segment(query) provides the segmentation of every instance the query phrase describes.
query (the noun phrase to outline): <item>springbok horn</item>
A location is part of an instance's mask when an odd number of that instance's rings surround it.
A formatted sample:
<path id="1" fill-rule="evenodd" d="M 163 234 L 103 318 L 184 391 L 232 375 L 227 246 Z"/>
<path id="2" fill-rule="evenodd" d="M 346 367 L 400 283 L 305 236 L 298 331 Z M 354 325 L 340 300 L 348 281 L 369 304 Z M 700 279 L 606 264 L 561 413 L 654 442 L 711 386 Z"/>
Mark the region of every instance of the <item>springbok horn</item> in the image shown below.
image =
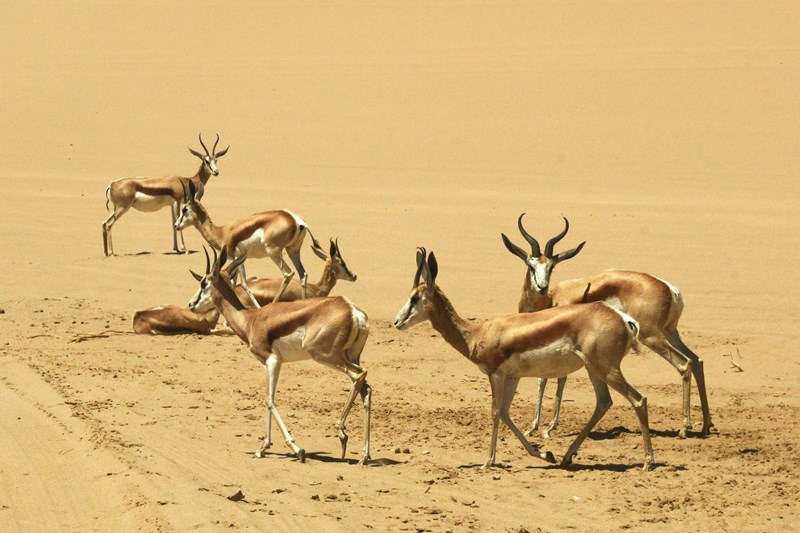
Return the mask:
<path id="1" fill-rule="evenodd" d="M 210 157 L 209 151 L 205 145 L 202 140 L 202 135 L 200 132 L 199 137 L 199 139 L 200 143 L 204 150 L 206 154 L 206 155 Z"/>
<path id="2" fill-rule="evenodd" d="M 564 218 L 565 226 L 564 230 L 559 234 L 552 238 L 548 241 L 545 247 L 545 256 L 552 259 L 553 249 L 554 245 L 560 241 L 564 237 L 568 231 L 569 227 L 569 223 L 565 216 Z"/>
<path id="3" fill-rule="evenodd" d="M 216 147 L 219 141 L 219 135 L 217 132 L 216 136 L 216 140 L 212 149 L 211 153 L 216 155 Z"/>
<path id="4" fill-rule="evenodd" d="M 203 248 L 206 260 L 206 274 L 209 274 L 211 271 L 211 264 L 209 255 L 206 246 L 203 246 Z"/>
<path id="5" fill-rule="evenodd" d="M 425 259 L 426 251 L 424 247 L 419 247 L 417 250 L 416 260 L 417 262 L 417 269 L 414 280 L 414 284 L 412 288 L 416 288 L 419 284 L 423 269 L 425 265 Z"/>
<path id="6" fill-rule="evenodd" d="M 531 245 L 532 253 L 532 257 L 541 257 L 540 247 L 538 241 L 526 231 L 522 224 L 522 219 L 525 214 L 526 213 L 522 213 L 518 219 L 518 227 L 520 232 L 527 242 Z"/>

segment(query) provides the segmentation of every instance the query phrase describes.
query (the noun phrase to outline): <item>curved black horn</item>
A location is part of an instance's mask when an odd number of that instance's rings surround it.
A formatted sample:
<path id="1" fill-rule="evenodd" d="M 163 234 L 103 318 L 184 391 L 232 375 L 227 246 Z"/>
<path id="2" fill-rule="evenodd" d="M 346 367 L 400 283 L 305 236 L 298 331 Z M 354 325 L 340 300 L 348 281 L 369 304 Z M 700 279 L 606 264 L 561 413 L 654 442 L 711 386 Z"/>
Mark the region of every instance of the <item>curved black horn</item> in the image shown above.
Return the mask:
<path id="1" fill-rule="evenodd" d="M 527 242 L 531 245 L 532 253 L 532 257 L 541 257 L 540 247 L 538 241 L 526 231 L 522 224 L 522 219 L 525 214 L 526 213 L 522 213 L 518 219 L 518 227 L 520 232 Z"/>
<path id="2" fill-rule="evenodd" d="M 206 246 L 203 246 L 203 248 L 206 260 L 206 274 L 209 274 L 211 271 L 211 264 L 209 255 Z"/>
<path id="3" fill-rule="evenodd" d="M 553 249 L 554 245 L 558 243 L 567 233 L 569 228 L 569 223 L 565 216 L 564 218 L 565 226 L 564 230 L 559 234 L 552 238 L 548 241 L 545 247 L 545 256 L 549 258 L 553 257 Z"/>
<path id="4" fill-rule="evenodd" d="M 199 137 L 199 139 L 200 143 L 204 150 L 206 154 L 206 155 L 210 157 L 209 151 L 205 145 L 202 140 L 202 135 L 200 132 Z"/>
<path id="5" fill-rule="evenodd" d="M 216 154 L 216 148 L 220 138 L 218 132 L 216 135 L 216 140 L 213 147 L 211 151 L 212 154 Z"/>

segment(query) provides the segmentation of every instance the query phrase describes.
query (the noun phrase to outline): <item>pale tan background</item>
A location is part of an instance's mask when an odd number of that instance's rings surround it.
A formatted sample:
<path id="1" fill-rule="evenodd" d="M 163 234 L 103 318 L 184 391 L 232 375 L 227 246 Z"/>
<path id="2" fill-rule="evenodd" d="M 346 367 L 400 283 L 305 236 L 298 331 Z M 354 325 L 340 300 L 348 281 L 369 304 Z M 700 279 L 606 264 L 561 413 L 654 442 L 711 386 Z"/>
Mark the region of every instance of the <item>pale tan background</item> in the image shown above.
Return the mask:
<path id="1" fill-rule="evenodd" d="M 560 2 L 491 5 L 423 2 L 319 4 L 242 2 L 56 2 L 3 3 L 0 100 L 2 111 L 0 302 L 0 403 L 0 521 L 20 530 L 277 528 L 483 530 L 599 528 L 766 529 L 792 526 L 798 473 L 796 457 L 798 265 L 800 7 L 794 2 Z M 587 440 L 573 472 L 551 469 L 527 456 L 508 431 L 499 453 L 507 468 L 486 472 L 475 469 L 489 451 L 489 393 L 485 378 L 425 326 L 400 334 L 389 325 L 412 283 L 415 245 L 435 250 L 440 263 L 439 282 L 465 317 L 486 318 L 514 311 L 525 268 L 500 244 L 500 231 L 522 244 L 514 221 L 524 211 L 529 231 L 546 240 L 569 218 L 572 228 L 562 247 L 589 241 L 582 254 L 555 270 L 557 280 L 616 266 L 648 271 L 677 283 L 686 297 L 683 336 L 705 358 L 712 412 L 720 432 L 707 439 L 677 440 L 680 384 L 676 373 L 651 353 L 625 361 L 626 376 L 649 397 L 658 469 L 642 474 L 640 440 L 634 418 L 621 397 L 597 430 L 614 438 Z M 198 131 L 231 146 L 203 199 L 217 224 L 265 209 L 290 208 L 304 217 L 320 240 L 338 235 L 342 252 L 360 281 L 336 288 L 368 312 L 374 328 L 363 357 L 375 390 L 373 455 L 382 466 L 364 469 L 332 460 L 339 447 L 330 426 L 344 399 L 347 380 L 307 362 L 284 368 L 278 399 L 299 442 L 319 454 L 303 466 L 287 459 L 279 442 L 274 457 L 250 461 L 262 433 L 263 373 L 236 339 L 114 337 L 67 344 L 74 335 L 127 328 L 132 310 L 162 303 L 185 303 L 195 288 L 187 269 L 203 269 L 201 255 L 170 256 L 169 213 L 127 213 L 113 230 L 117 258 L 103 259 L 100 223 L 105 216 L 103 188 L 117 176 L 193 174 Z M 590 412 L 593 397 L 582 376 L 568 385 L 563 428 L 550 442 L 532 439 L 560 455 Z M 533 381 L 521 385 L 514 419 L 527 425 Z M 361 449 L 360 412 L 351 417 L 351 451 Z M 251 273 L 274 276 L 273 264 L 251 264 Z M 199 251 L 203 239 L 188 229 L 188 247 Z M 241 489 L 248 500 L 236 504 L 223 498 Z M 321 264 L 304 249 L 313 279 Z M 746 371 L 734 372 L 731 355 Z"/>

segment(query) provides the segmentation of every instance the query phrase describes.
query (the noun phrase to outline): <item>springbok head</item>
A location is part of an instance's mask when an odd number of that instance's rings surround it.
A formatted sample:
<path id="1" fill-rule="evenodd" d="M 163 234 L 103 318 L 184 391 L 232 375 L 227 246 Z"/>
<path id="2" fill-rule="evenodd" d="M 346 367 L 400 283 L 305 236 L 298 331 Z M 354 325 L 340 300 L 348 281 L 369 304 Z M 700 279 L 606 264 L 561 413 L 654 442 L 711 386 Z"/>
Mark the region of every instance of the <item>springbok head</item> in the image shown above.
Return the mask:
<path id="1" fill-rule="evenodd" d="M 357 281 L 357 276 L 349 269 L 341 254 L 338 244 L 338 238 L 336 239 L 330 238 L 330 244 L 329 255 L 325 254 L 322 250 L 312 246 L 312 250 L 321 260 L 330 261 L 331 267 L 335 278 L 341 280 L 353 282 Z"/>
<path id="2" fill-rule="evenodd" d="M 200 143 L 206 153 L 204 155 L 190 148 L 189 151 L 195 156 L 199 158 L 204 162 L 207 169 L 210 174 L 217 176 L 219 172 L 217 165 L 217 159 L 223 156 L 227 153 L 229 146 L 219 152 L 216 152 L 216 148 L 219 141 L 219 134 L 216 135 L 216 141 L 210 154 L 202 139 L 201 133 L 199 136 Z"/>
<path id="3" fill-rule="evenodd" d="M 394 325 L 397 329 L 402 330 L 422 322 L 428 319 L 430 310 L 428 302 L 436 287 L 435 282 L 438 271 L 438 264 L 432 251 L 426 259 L 426 248 L 419 247 L 416 256 L 417 266 L 414 281 L 409 298 L 400 310 L 395 318 Z"/>
<path id="4" fill-rule="evenodd" d="M 179 217 L 175 220 L 175 230 L 182 230 L 193 224 L 199 215 L 197 214 L 203 210 L 203 206 L 199 203 L 203 196 L 204 192 L 204 184 L 200 183 L 199 188 L 195 187 L 194 182 L 188 181 L 188 189 L 182 180 L 181 184 L 184 191 L 184 200 Z"/>
<path id="5" fill-rule="evenodd" d="M 206 246 L 203 247 L 206 260 L 206 268 L 205 275 L 201 275 L 190 270 L 191 275 L 197 280 L 200 285 L 198 289 L 189 302 L 188 307 L 191 311 L 198 313 L 203 313 L 210 310 L 215 305 L 211 297 L 211 289 L 215 282 L 219 282 L 221 268 L 227 260 L 227 254 L 224 247 L 218 258 L 216 250 L 214 250 L 214 260 L 212 265 Z M 231 284 L 235 284 L 235 279 L 238 272 L 238 268 L 245 259 L 247 254 L 244 254 L 236 259 L 225 269 Z"/>
<path id="6" fill-rule="evenodd" d="M 586 240 L 573 249 L 557 254 L 552 253 L 554 246 L 567 234 L 569 227 L 569 221 L 564 217 L 565 227 L 561 233 L 547 241 L 542 255 L 538 241 L 526 231 L 522 223 L 523 213 L 518 217 L 518 227 L 520 232 L 531 247 L 531 253 L 528 254 L 510 241 L 506 235 L 501 233 L 504 244 L 510 252 L 523 260 L 529 268 L 530 281 L 531 287 L 535 289 L 538 294 L 545 295 L 548 291 L 551 277 L 554 267 L 560 262 L 571 258 L 578 254 L 586 243 Z"/>

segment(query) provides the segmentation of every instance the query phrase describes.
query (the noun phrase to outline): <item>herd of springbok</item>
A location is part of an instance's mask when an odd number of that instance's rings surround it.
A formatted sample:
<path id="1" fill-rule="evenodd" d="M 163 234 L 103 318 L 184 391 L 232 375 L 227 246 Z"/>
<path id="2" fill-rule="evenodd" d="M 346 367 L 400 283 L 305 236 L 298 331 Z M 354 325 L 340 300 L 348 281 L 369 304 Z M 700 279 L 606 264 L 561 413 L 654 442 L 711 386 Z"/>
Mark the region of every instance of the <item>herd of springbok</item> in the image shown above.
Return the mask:
<path id="1" fill-rule="evenodd" d="M 713 426 L 708 405 L 702 360 L 683 343 L 677 328 L 684 304 L 680 290 L 668 282 L 645 273 L 613 270 L 561 282 L 550 282 L 555 265 L 579 254 L 585 243 L 559 254 L 553 248 L 570 230 L 566 217 L 564 231 L 547 241 L 544 250 L 522 225 L 523 213 L 517 221 L 519 231 L 532 250 L 528 253 L 501 234 L 505 247 L 527 265 L 517 313 L 479 322 L 463 320 L 436 282 L 438 266 L 434 253 L 419 247 L 416 252 L 416 270 L 410 294 L 393 322 L 398 331 L 426 321 L 451 345 L 490 378 L 493 421 L 489 458 L 484 467 L 496 465 L 496 446 L 500 420 L 516 435 L 529 454 L 555 464 L 555 456 L 532 445 L 526 438 L 539 428 L 546 379 L 558 379 L 554 418 L 543 432 L 545 439 L 556 428 L 566 376 L 585 367 L 597 397 L 594 412 L 562 458 L 561 465 L 569 465 L 583 441 L 612 404 L 609 386 L 630 401 L 639 420 L 644 446 L 644 470 L 654 465 L 646 399 L 624 377 L 619 367 L 624 356 L 640 342 L 668 361 L 681 374 L 683 386 L 683 424 L 678 436 L 686 437 L 691 425 L 691 376 L 695 376 L 703 417 L 701 436 L 708 436 Z M 135 333 L 168 334 L 215 332 L 220 318 L 249 348 L 267 372 L 268 381 L 265 440 L 256 457 L 263 457 L 271 444 L 273 418 L 289 447 L 302 463 L 306 453 L 294 440 L 274 403 L 281 364 L 309 359 L 347 374 L 352 384 L 337 426 L 344 459 L 347 448 L 346 418 L 359 395 L 365 411 L 365 431 L 362 464 L 370 461 L 370 421 L 371 389 L 359 361 L 369 333 L 368 316 L 345 297 L 329 295 L 338 280 L 356 281 L 356 275 L 347 267 L 335 238 L 326 254 L 302 218 L 287 209 L 262 212 L 216 226 L 201 201 L 210 177 L 218 175 L 217 161 L 229 148 L 216 152 L 219 136 L 210 152 L 199 137 L 205 155 L 189 148 L 203 163 L 192 177 L 120 178 L 106 187 L 106 200 L 111 212 L 102 224 L 105 256 L 114 255 L 110 232 L 114 223 L 129 209 L 151 212 L 169 206 L 172 211 L 173 248 L 176 253 L 186 253 L 182 230 L 193 224 L 212 250 L 213 260 L 204 246 L 206 266 L 204 275 L 191 272 L 200 285 L 187 307 L 169 305 L 137 311 L 132 319 Z M 525 434 L 510 419 L 509 409 L 521 377 L 540 378 L 534 420 Z M 269 257 L 282 271 L 279 279 L 248 278 L 244 268 L 245 258 Z M 310 283 L 299 254 L 307 233 L 314 253 L 325 262 L 319 283 Z M 294 267 L 294 272 L 284 258 L 284 251 Z"/>

